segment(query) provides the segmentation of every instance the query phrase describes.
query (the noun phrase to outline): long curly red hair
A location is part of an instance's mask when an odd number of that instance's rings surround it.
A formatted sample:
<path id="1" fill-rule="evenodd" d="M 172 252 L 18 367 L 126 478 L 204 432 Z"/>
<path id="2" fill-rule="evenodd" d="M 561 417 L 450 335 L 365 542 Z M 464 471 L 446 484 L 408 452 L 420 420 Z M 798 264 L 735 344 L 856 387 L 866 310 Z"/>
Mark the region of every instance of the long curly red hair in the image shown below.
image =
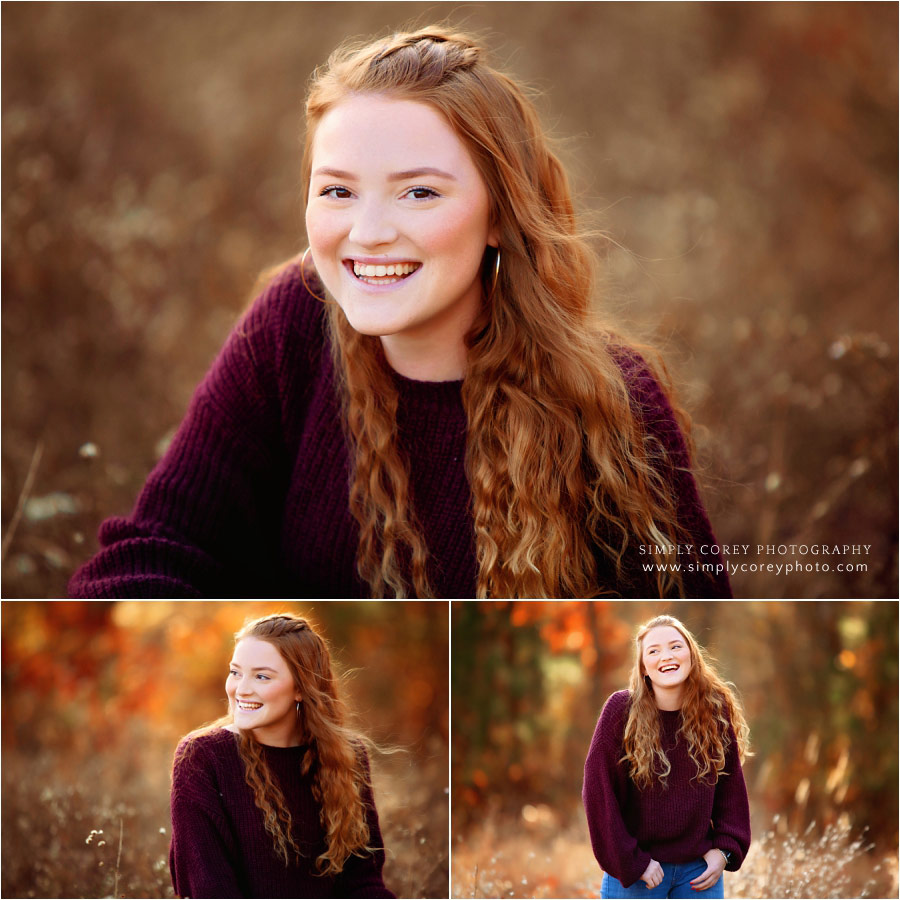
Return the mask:
<path id="1" fill-rule="evenodd" d="M 630 679 L 631 702 L 625 728 L 623 761 L 628 763 L 631 779 L 641 788 L 647 788 L 657 778 L 663 785 L 672 769 L 660 740 L 659 710 L 642 659 L 643 639 L 651 629 L 661 626 L 673 626 L 682 636 L 691 653 L 691 669 L 686 683 L 681 711 L 683 723 L 679 732 L 687 742 L 688 752 L 697 767 L 696 778 L 700 781 L 714 784 L 724 771 L 726 753 L 730 745 L 729 726 L 733 728 L 741 761 L 750 755 L 749 728 L 733 685 L 722 680 L 715 670 L 705 652 L 688 629 L 675 617 L 661 614 L 639 627 L 635 640 L 635 660 Z"/>
<path id="2" fill-rule="evenodd" d="M 594 255 L 577 229 L 569 182 L 523 86 L 487 65 L 482 48 L 469 36 L 435 25 L 368 43 L 342 45 L 313 77 L 306 106 L 306 136 L 302 175 L 308 201 L 312 148 L 317 125 L 325 113 L 349 94 L 372 93 L 429 104 L 442 113 L 467 147 L 489 191 L 492 221 L 500 236 L 500 275 L 493 284 L 494 248 L 486 248 L 483 269 L 485 303 L 466 340 L 468 355 L 461 395 L 468 419 L 466 468 L 472 492 L 479 597 L 591 596 L 616 592 L 616 584 L 599 584 L 595 547 L 613 562 L 617 580 L 623 579 L 623 559 L 630 545 L 645 543 L 668 549 L 681 537 L 660 444 L 649 439 L 634 411 L 628 385 L 616 358 L 623 350 L 613 332 L 596 322 L 591 309 Z M 356 333 L 338 306 L 329 302 L 327 314 L 352 452 L 351 510 L 359 526 L 358 570 L 374 596 L 432 595 L 428 574 L 428 554 L 410 495 L 409 466 L 395 435 L 398 391 L 378 338 Z M 681 576 L 659 565 L 656 585 L 661 596 L 681 591 Z M 683 427 L 689 427 L 685 414 L 675 407 Z"/>

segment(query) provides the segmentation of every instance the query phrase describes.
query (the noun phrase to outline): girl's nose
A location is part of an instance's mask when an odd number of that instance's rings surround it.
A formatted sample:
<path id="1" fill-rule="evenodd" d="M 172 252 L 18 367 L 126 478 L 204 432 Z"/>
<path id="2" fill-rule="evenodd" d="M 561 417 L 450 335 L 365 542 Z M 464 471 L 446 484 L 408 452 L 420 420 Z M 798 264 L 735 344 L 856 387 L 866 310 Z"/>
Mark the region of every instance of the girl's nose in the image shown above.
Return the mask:
<path id="1" fill-rule="evenodd" d="M 356 215 L 349 236 L 350 241 L 360 247 L 369 248 L 392 243 L 397 239 L 398 232 L 383 204 L 371 202 L 358 205 Z"/>

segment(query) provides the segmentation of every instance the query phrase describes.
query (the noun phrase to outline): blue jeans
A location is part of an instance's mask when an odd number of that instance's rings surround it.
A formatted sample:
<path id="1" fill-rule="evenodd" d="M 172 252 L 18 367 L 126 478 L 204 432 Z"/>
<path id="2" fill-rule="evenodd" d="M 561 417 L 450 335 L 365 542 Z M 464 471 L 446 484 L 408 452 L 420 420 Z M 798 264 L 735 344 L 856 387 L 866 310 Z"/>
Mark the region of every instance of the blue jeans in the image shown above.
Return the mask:
<path id="1" fill-rule="evenodd" d="M 724 898 L 724 878 L 720 876 L 716 884 L 706 891 L 693 891 L 690 881 L 703 873 L 707 867 L 706 861 L 702 858 L 694 862 L 686 863 L 660 863 L 664 874 L 662 881 L 656 888 L 649 889 L 644 881 L 639 880 L 626 889 L 618 879 L 605 874 L 602 881 L 601 898 L 644 898 L 648 900 L 652 898 L 693 898 L 702 895 L 706 898 Z"/>

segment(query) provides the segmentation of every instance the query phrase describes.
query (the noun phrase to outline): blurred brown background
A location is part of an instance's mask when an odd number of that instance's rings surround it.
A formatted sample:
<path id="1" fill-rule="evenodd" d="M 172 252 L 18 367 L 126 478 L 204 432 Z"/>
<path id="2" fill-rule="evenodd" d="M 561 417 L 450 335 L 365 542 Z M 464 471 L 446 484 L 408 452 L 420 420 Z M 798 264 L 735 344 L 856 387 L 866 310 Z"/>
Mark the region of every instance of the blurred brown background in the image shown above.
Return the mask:
<path id="1" fill-rule="evenodd" d="M 753 842 L 739 873 L 725 873 L 726 897 L 757 898 L 897 897 L 898 749 L 898 605 L 895 601 L 705 602 L 496 601 L 452 604 L 452 897 L 597 897 L 602 874 L 592 852 L 581 797 L 584 762 L 601 708 L 611 693 L 627 687 L 633 660 L 633 638 L 640 624 L 663 612 L 679 617 L 714 658 L 718 673 L 735 684 L 751 730 L 752 756 L 743 765 L 750 800 Z"/>
<path id="2" fill-rule="evenodd" d="M 722 543 L 751 545 L 732 562 L 805 562 L 811 571 L 775 574 L 746 571 L 732 577 L 736 594 L 747 597 L 894 597 L 897 589 L 897 5 L 888 3 L 413 3 L 3 4 L 3 340 L 3 594 L 12 597 L 61 597 L 71 570 L 96 549 L 96 526 L 107 515 L 126 513 L 185 410 L 189 397 L 247 301 L 259 270 L 304 249 L 298 151 L 305 84 L 310 72 L 343 38 L 443 18 L 486 32 L 495 62 L 538 86 L 547 127 L 564 138 L 581 206 L 617 243 L 597 243 L 606 265 L 602 299 L 610 313 L 661 345 L 695 421 L 702 478 L 713 524 Z M 814 571 L 818 556 L 757 555 L 756 546 L 781 543 L 872 545 L 868 555 L 828 560 L 832 571 Z M 865 571 L 837 572 L 836 562 L 863 563 Z"/>
<path id="3" fill-rule="evenodd" d="M 173 753 L 181 735 L 227 712 L 224 685 L 235 633 L 248 619 L 274 612 L 292 611 L 308 617 L 329 641 L 339 671 L 351 674 L 345 686 L 359 728 L 386 749 L 399 748 L 402 752 L 372 756 L 375 796 L 387 853 L 384 881 L 400 897 L 446 897 L 448 889 L 448 606 L 439 602 L 323 602 L 316 604 L 186 602 L 4 602 L 2 609 L 2 830 L 2 897 L 173 897 L 168 869 L 170 773 Z"/>

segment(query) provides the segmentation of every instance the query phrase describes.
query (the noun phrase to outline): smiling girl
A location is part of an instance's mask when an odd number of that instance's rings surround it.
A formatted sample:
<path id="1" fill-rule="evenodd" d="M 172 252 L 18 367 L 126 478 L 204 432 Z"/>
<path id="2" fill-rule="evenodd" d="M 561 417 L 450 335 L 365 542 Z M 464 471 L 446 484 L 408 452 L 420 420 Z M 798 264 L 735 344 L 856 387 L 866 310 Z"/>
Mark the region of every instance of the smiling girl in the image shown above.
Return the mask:
<path id="1" fill-rule="evenodd" d="M 736 871 L 744 860 L 750 843 L 749 805 L 740 762 L 749 754 L 749 730 L 734 689 L 717 675 L 693 636 L 678 619 L 666 615 L 654 618 L 639 629 L 635 640 L 635 660 L 628 690 L 613 693 L 604 706 L 591 743 L 584 770 L 583 799 L 594 853 L 604 872 L 602 897 L 691 897 L 702 891 L 710 897 L 724 897 L 723 870 Z"/>
<path id="2" fill-rule="evenodd" d="M 577 230 L 569 183 L 523 86 L 487 65 L 484 52 L 470 37 L 441 28 L 427 28 L 337 50 L 313 79 L 306 107 L 306 137 L 302 169 L 309 249 L 278 271 L 233 334 L 201 386 L 167 454 L 151 474 L 130 519 L 112 518 L 100 528 L 101 552 L 71 579 L 72 596 L 330 596 L 511 597 L 544 596 L 730 596 L 727 574 L 714 574 L 719 557 L 681 561 L 678 550 L 716 544 L 691 472 L 690 457 L 664 377 L 592 313 L 591 252 Z"/>
<path id="3" fill-rule="evenodd" d="M 300 617 L 283 613 L 254 620 L 238 632 L 226 682 L 229 714 L 184 738 L 176 751 L 172 782 L 172 838 L 169 863 L 175 894 L 182 897 L 394 897 L 381 880 L 384 854 L 365 751 L 361 740 L 344 726 L 344 710 L 325 641 Z"/>

